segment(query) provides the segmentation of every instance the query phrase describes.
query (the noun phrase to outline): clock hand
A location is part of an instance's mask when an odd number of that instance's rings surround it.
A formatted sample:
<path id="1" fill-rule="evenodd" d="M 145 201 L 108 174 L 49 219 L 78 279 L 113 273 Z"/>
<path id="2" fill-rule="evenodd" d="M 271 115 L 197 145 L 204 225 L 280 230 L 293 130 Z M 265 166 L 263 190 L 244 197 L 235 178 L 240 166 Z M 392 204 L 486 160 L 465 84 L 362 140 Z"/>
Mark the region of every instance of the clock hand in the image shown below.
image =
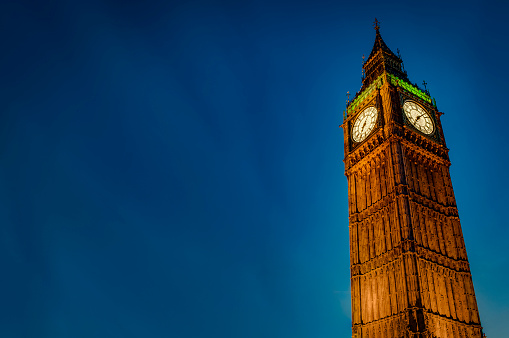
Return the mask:
<path id="1" fill-rule="evenodd" d="M 361 129 L 362 130 L 364 130 L 364 128 L 366 124 L 368 119 L 366 118 Z"/>

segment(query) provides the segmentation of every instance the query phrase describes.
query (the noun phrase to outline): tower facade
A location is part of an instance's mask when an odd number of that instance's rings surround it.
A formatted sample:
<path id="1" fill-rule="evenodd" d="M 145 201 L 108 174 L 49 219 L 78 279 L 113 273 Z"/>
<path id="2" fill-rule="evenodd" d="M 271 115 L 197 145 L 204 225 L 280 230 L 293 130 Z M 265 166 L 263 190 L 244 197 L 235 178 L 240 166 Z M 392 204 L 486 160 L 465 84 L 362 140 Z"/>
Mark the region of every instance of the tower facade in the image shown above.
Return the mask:
<path id="1" fill-rule="evenodd" d="M 362 87 L 352 100 L 348 102 L 342 127 L 344 132 L 345 172 L 348 182 L 352 318 L 353 338 L 375 338 L 432 337 L 436 338 L 483 337 L 468 260 L 449 171 L 450 163 L 440 119 L 441 113 L 427 91 L 411 84 L 402 66 L 402 60 L 389 49 L 381 37 L 377 21 L 375 23 L 376 35 L 373 49 L 364 63 Z"/>

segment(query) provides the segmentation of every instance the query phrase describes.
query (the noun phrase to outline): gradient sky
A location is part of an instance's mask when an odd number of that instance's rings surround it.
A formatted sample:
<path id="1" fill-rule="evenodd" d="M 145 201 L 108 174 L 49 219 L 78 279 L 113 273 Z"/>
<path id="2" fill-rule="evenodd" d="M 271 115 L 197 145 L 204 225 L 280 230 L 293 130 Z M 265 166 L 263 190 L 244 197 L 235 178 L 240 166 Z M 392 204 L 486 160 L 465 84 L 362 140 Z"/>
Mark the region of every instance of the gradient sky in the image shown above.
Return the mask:
<path id="1" fill-rule="evenodd" d="M 344 173 L 341 123 L 347 91 L 355 93 L 361 86 L 362 54 L 369 55 L 375 38 L 374 17 L 381 22 L 381 35 L 393 51 L 399 48 L 411 81 L 420 84 L 424 79 L 440 110 L 452 164 L 451 171 L 482 322 L 488 338 L 509 337 L 509 270 L 507 206 L 509 189 L 507 140 L 509 77 L 507 23 L 508 4 L 482 1 L 449 3 L 442 1 L 267 1 L 58 1 L 3 1 L 0 5 L 0 71 L 0 261 L 1 273 L 0 337 L 84 337 L 267 338 L 348 337 L 351 333 L 350 312 L 347 183 Z"/>

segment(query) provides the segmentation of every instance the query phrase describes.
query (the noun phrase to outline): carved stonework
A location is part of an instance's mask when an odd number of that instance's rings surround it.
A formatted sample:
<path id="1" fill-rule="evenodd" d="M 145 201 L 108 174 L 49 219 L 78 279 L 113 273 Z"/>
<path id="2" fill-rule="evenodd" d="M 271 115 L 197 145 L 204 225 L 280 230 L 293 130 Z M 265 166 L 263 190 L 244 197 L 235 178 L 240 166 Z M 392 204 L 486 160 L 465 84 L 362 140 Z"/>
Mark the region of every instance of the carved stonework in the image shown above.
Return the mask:
<path id="1" fill-rule="evenodd" d="M 364 65 L 366 75 L 361 90 L 347 109 L 347 115 L 342 125 L 345 139 L 345 172 L 348 182 L 352 309 L 352 337 L 387 338 L 413 337 L 417 338 L 482 337 L 482 331 L 463 237 L 449 171 L 450 163 L 440 120 L 442 113 L 438 112 L 427 91 L 423 91 L 410 83 L 401 67 L 401 60 L 386 46 L 377 30 L 374 49 Z M 408 99 L 420 104 L 433 120 L 435 130 L 428 135 L 421 133 L 403 117 L 402 102 Z M 374 129 L 358 143 L 352 139 L 350 130 L 363 109 L 371 106 L 376 107 L 378 115 Z"/>

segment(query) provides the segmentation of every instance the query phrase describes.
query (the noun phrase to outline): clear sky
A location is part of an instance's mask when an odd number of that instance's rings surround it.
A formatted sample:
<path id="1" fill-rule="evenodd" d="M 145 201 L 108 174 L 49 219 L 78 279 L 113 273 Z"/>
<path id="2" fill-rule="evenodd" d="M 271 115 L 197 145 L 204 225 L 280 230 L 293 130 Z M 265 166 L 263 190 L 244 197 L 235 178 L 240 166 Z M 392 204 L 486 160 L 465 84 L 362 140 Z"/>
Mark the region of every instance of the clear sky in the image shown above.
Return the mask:
<path id="1" fill-rule="evenodd" d="M 0 257 L 1 277 L 0 337 L 68 337 L 283 338 L 337 338 L 351 335 L 350 316 L 347 186 L 343 163 L 342 113 L 345 108 L 346 92 L 360 90 L 362 55 L 369 55 L 375 38 L 374 17 L 381 21 L 381 35 L 393 51 L 399 48 L 411 81 L 420 84 L 424 79 L 443 114 L 442 121 L 452 163 L 451 171 L 482 322 L 489 338 L 509 337 L 509 270 L 507 210 L 508 173 L 508 69 L 507 5 L 502 1 L 459 1 L 454 4 L 444 1 L 215 1 L 55 1 L 3 1 L 0 5 L 0 76 Z"/>

